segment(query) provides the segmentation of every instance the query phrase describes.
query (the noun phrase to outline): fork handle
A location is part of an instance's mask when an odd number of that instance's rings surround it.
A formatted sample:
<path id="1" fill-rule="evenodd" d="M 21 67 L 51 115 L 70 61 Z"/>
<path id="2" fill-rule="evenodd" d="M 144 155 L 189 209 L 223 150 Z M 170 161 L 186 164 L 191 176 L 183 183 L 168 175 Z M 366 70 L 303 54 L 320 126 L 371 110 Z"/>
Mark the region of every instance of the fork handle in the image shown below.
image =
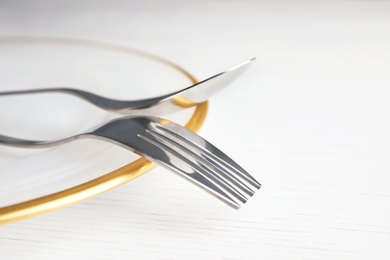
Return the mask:
<path id="1" fill-rule="evenodd" d="M 75 135 L 70 137 L 56 140 L 45 141 L 29 140 L 12 137 L 8 136 L 0 135 L 0 145 L 4 145 L 8 146 L 26 148 L 46 148 L 55 146 L 59 145 L 78 139 L 83 136 L 80 133 L 79 135 Z"/>

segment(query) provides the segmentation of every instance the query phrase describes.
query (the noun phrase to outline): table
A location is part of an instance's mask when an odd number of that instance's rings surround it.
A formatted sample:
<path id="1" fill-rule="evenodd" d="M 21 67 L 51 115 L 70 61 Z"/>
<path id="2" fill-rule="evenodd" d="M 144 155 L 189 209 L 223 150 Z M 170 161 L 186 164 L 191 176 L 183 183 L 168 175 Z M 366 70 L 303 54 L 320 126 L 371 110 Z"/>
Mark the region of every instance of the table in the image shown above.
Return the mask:
<path id="1" fill-rule="evenodd" d="M 390 145 L 389 103 L 390 63 L 390 3 L 385 1 L 150 1 L 83 1 L 78 2 L 12 1 L 0 3 L 0 34 L 22 34 L 78 37 L 123 44 L 158 54 L 180 64 L 199 78 L 204 78 L 248 58 L 257 57 L 256 63 L 227 90 L 210 100 L 209 115 L 200 134 L 230 155 L 262 183 L 264 187 L 239 211 L 233 210 L 192 185 L 159 167 L 132 182 L 79 204 L 44 215 L 0 227 L 0 259 L 316 259 L 389 259 L 390 225 Z"/>

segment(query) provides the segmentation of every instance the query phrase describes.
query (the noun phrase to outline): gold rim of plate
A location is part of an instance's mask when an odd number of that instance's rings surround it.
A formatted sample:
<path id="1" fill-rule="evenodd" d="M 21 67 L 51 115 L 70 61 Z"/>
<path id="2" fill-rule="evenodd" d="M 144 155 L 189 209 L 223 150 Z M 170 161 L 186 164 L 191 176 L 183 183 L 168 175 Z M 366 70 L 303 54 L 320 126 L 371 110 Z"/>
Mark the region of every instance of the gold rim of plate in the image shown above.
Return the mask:
<path id="1" fill-rule="evenodd" d="M 156 167 L 158 165 L 142 157 L 120 168 L 110 172 L 102 176 L 71 188 L 31 200 L 0 208 L 0 225 L 11 223 L 42 214 L 80 202 L 112 189 L 136 178 Z M 173 62 L 152 54 L 124 46 L 109 43 L 78 39 L 51 37 L 9 36 L 0 36 L 0 42 L 18 43 L 22 42 L 35 43 L 42 43 L 76 45 L 82 45 L 114 50 L 125 53 L 139 55 L 149 59 L 152 59 L 175 69 L 184 74 L 194 85 L 198 81 L 187 71 Z M 208 101 L 196 104 L 186 102 L 188 101 L 178 99 L 177 102 L 186 108 L 195 106 L 195 110 L 185 127 L 193 131 L 197 132 L 203 124 L 207 114 L 208 106 Z"/>

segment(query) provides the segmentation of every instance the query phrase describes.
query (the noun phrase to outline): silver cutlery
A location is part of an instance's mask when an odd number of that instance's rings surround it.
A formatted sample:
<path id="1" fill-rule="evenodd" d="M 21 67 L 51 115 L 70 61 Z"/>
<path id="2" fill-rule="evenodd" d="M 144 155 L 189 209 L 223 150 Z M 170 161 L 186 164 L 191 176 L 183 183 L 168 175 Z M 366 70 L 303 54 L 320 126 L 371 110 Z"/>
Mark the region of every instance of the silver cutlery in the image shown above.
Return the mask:
<path id="1" fill-rule="evenodd" d="M 109 99 L 86 91 L 70 88 L 47 88 L 16 91 L 0 92 L 0 96 L 54 92 L 70 94 L 81 98 L 102 109 L 127 115 L 108 122 L 92 130 L 56 140 L 30 140 L 0 135 L 0 144 L 11 146 L 30 148 L 40 148 L 56 146 L 83 138 L 94 138 L 112 143 L 134 152 L 154 162 L 167 168 L 206 190 L 234 208 L 238 208 L 250 198 L 261 185 L 241 167 L 217 148 L 193 132 L 168 120 L 149 116 L 154 115 L 174 112 L 182 109 L 185 104 L 193 105 L 207 100 L 212 95 L 219 91 L 240 75 L 255 59 L 250 59 L 236 66 L 179 91 L 153 98 L 141 100 L 125 101 Z"/>
<path id="2" fill-rule="evenodd" d="M 0 144 L 19 147 L 40 148 L 55 146 L 83 138 L 93 138 L 113 143 L 147 158 L 152 161 L 171 170 L 214 195 L 232 207 L 237 209 L 249 199 L 261 185 L 241 167 L 224 153 L 195 133 L 179 125 L 168 120 L 154 117 L 122 117 L 111 121 L 93 130 L 67 137 L 62 139 L 49 141 L 40 141 L 28 140 L 0 135 Z"/>
<path id="3" fill-rule="evenodd" d="M 79 97 L 89 102 L 102 109 L 130 116 L 141 115 L 160 115 L 174 112 L 183 109 L 183 105 L 187 104 L 188 106 L 208 100 L 210 96 L 214 94 L 222 89 L 236 78 L 253 62 L 255 58 L 252 58 L 238 65 L 204 80 L 198 83 L 175 92 L 152 98 L 140 100 L 126 101 L 110 99 L 82 90 L 71 88 L 47 88 L 24 90 L 0 92 L 0 96 L 27 94 L 32 94 L 52 92 L 57 92 L 69 94 Z"/>

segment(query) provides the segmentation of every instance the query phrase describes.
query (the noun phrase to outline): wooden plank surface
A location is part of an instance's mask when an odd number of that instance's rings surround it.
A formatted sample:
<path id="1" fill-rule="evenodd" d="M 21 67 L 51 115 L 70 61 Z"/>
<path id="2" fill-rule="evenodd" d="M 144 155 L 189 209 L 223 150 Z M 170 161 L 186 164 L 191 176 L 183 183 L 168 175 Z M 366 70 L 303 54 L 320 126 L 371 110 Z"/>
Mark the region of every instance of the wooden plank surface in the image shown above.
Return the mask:
<path id="1" fill-rule="evenodd" d="M 209 115 L 200 134 L 233 157 L 263 184 L 263 188 L 239 211 L 232 210 L 212 197 L 168 171 L 159 168 L 121 187 L 79 204 L 38 217 L 0 227 L 0 259 L 389 259 L 390 229 L 390 141 L 388 117 L 390 113 L 389 91 L 390 75 L 390 4 L 386 1 L 178 1 L 109 2 L 59 3 L 18 1 L 0 3 L 0 33 L 35 34 L 81 37 L 115 42 L 141 48 L 171 59 L 193 72 L 199 79 L 253 56 L 257 56 L 257 63 L 229 89 L 211 100 Z"/>

